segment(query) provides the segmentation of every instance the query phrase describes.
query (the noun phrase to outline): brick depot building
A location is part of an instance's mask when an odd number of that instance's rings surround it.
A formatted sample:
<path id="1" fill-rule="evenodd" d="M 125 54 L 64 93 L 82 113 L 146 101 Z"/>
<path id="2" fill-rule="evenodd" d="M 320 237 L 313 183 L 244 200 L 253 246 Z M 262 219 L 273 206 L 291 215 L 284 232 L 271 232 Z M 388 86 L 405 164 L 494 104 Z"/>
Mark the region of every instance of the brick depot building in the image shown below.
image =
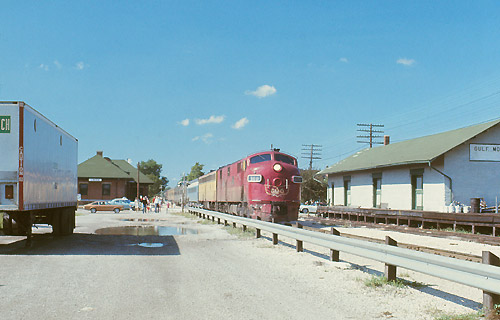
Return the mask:
<path id="1" fill-rule="evenodd" d="M 79 164 L 78 169 L 78 192 L 82 200 L 107 200 L 125 197 L 133 201 L 136 197 L 137 193 L 137 179 L 139 179 L 139 195 L 148 195 L 148 186 L 154 183 L 150 178 L 139 172 L 138 178 L 138 170 L 125 160 L 112 160 L 107 157 L 103 157 L 103 151 L 98 151 L 95 156 Z"/>

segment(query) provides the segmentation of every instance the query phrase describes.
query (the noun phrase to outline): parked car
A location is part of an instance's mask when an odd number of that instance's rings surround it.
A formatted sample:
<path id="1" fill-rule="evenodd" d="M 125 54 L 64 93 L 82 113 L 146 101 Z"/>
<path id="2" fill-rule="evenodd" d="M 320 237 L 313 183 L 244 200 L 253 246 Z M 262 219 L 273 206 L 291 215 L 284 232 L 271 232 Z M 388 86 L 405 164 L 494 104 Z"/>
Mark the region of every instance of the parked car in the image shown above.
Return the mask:
<path id="1" fill-rule="evenodd" d="M 126 198 L 117 198 L 112 200 L 111 201 L 110 199 L 109 204 L 118 204 L 123 205 L 123 210 L 130 210 L 133 203 L 129 200 Z"/>
<path id="2" fill-rule="evenodd" d="M 316 213 L 317 211 L 317 205 L 309 205 L 301 204 L 299 210 L 302 213 Z"/>
<path id="3" fill-rule="evenodd" d="M 90 212 L 94 213 L 98 211 L 113 211 L 116 213 L 118 213 L 123 210 L 123 205 L 119 204 L 110 204 L 109 202 L 103 201 L 96 201 L 89 204 L 88 204 L 83 207 L 86 210 L 90 210 Z"/>

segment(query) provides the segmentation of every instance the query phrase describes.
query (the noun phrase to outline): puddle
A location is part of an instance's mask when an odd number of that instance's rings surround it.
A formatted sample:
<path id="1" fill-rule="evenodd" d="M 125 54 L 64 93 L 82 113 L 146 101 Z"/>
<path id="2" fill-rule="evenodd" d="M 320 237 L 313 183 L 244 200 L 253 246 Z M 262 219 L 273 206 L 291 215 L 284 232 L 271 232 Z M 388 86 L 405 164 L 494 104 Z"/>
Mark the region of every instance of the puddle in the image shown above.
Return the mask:
<path id="1" fill-rule="evenodd" d="M 161 243 L 139 243 L 138 246 L 149 248 L 159 248 L 165 246 Z"/>
<path id="2" fill-rule="evenodd" d="M 124 235 L 147 236 L 170 236 L 175 235 L 198 234 L 198 230 L 191 229 L 178 227 L 160 226 L 125 226 L 123 227 L 117 227 L 105 228 L 96 230 L 95 234 L 106 235 Z"/>

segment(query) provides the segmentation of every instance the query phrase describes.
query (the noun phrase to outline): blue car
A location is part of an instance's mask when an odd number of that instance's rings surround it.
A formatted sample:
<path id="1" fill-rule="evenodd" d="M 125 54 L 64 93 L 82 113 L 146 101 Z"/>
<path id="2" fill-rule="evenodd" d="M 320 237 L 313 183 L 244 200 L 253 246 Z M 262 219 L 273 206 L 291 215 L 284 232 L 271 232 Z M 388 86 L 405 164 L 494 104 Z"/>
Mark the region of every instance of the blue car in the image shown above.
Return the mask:
<path id="1" fill-rule="evenodd" d="M 122 205 L 124 210 L 130 210 L 131 208 L 132 202 L 129 200 L 125 198 L 118 198 L 111 200 L 107 203 L 112 204 L 117 204 Z"/>

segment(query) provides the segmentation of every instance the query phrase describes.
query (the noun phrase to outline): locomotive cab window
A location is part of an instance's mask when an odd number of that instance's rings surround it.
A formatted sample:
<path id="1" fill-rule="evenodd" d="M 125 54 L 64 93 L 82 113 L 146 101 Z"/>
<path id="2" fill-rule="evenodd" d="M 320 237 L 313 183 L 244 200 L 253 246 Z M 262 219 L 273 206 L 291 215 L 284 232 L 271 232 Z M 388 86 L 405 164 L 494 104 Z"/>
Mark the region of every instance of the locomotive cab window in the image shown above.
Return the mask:
<path id="1" fill-rule="evenodd" d="M 289 164 L 294 165 L 295 165 L 295 160 L 293 158 L 286 155 L 280 154 L 275 154 L 274 156 L 276 161 L 278 161 Z"/>
<path id="2" fill-rule="evenodd" d="M 250 164 L 254 164 L 262 162 L 269 161 L 271 160 L 271 154 L 263 154 L 255 156 L 251 158 L 250 159 Z"/>

